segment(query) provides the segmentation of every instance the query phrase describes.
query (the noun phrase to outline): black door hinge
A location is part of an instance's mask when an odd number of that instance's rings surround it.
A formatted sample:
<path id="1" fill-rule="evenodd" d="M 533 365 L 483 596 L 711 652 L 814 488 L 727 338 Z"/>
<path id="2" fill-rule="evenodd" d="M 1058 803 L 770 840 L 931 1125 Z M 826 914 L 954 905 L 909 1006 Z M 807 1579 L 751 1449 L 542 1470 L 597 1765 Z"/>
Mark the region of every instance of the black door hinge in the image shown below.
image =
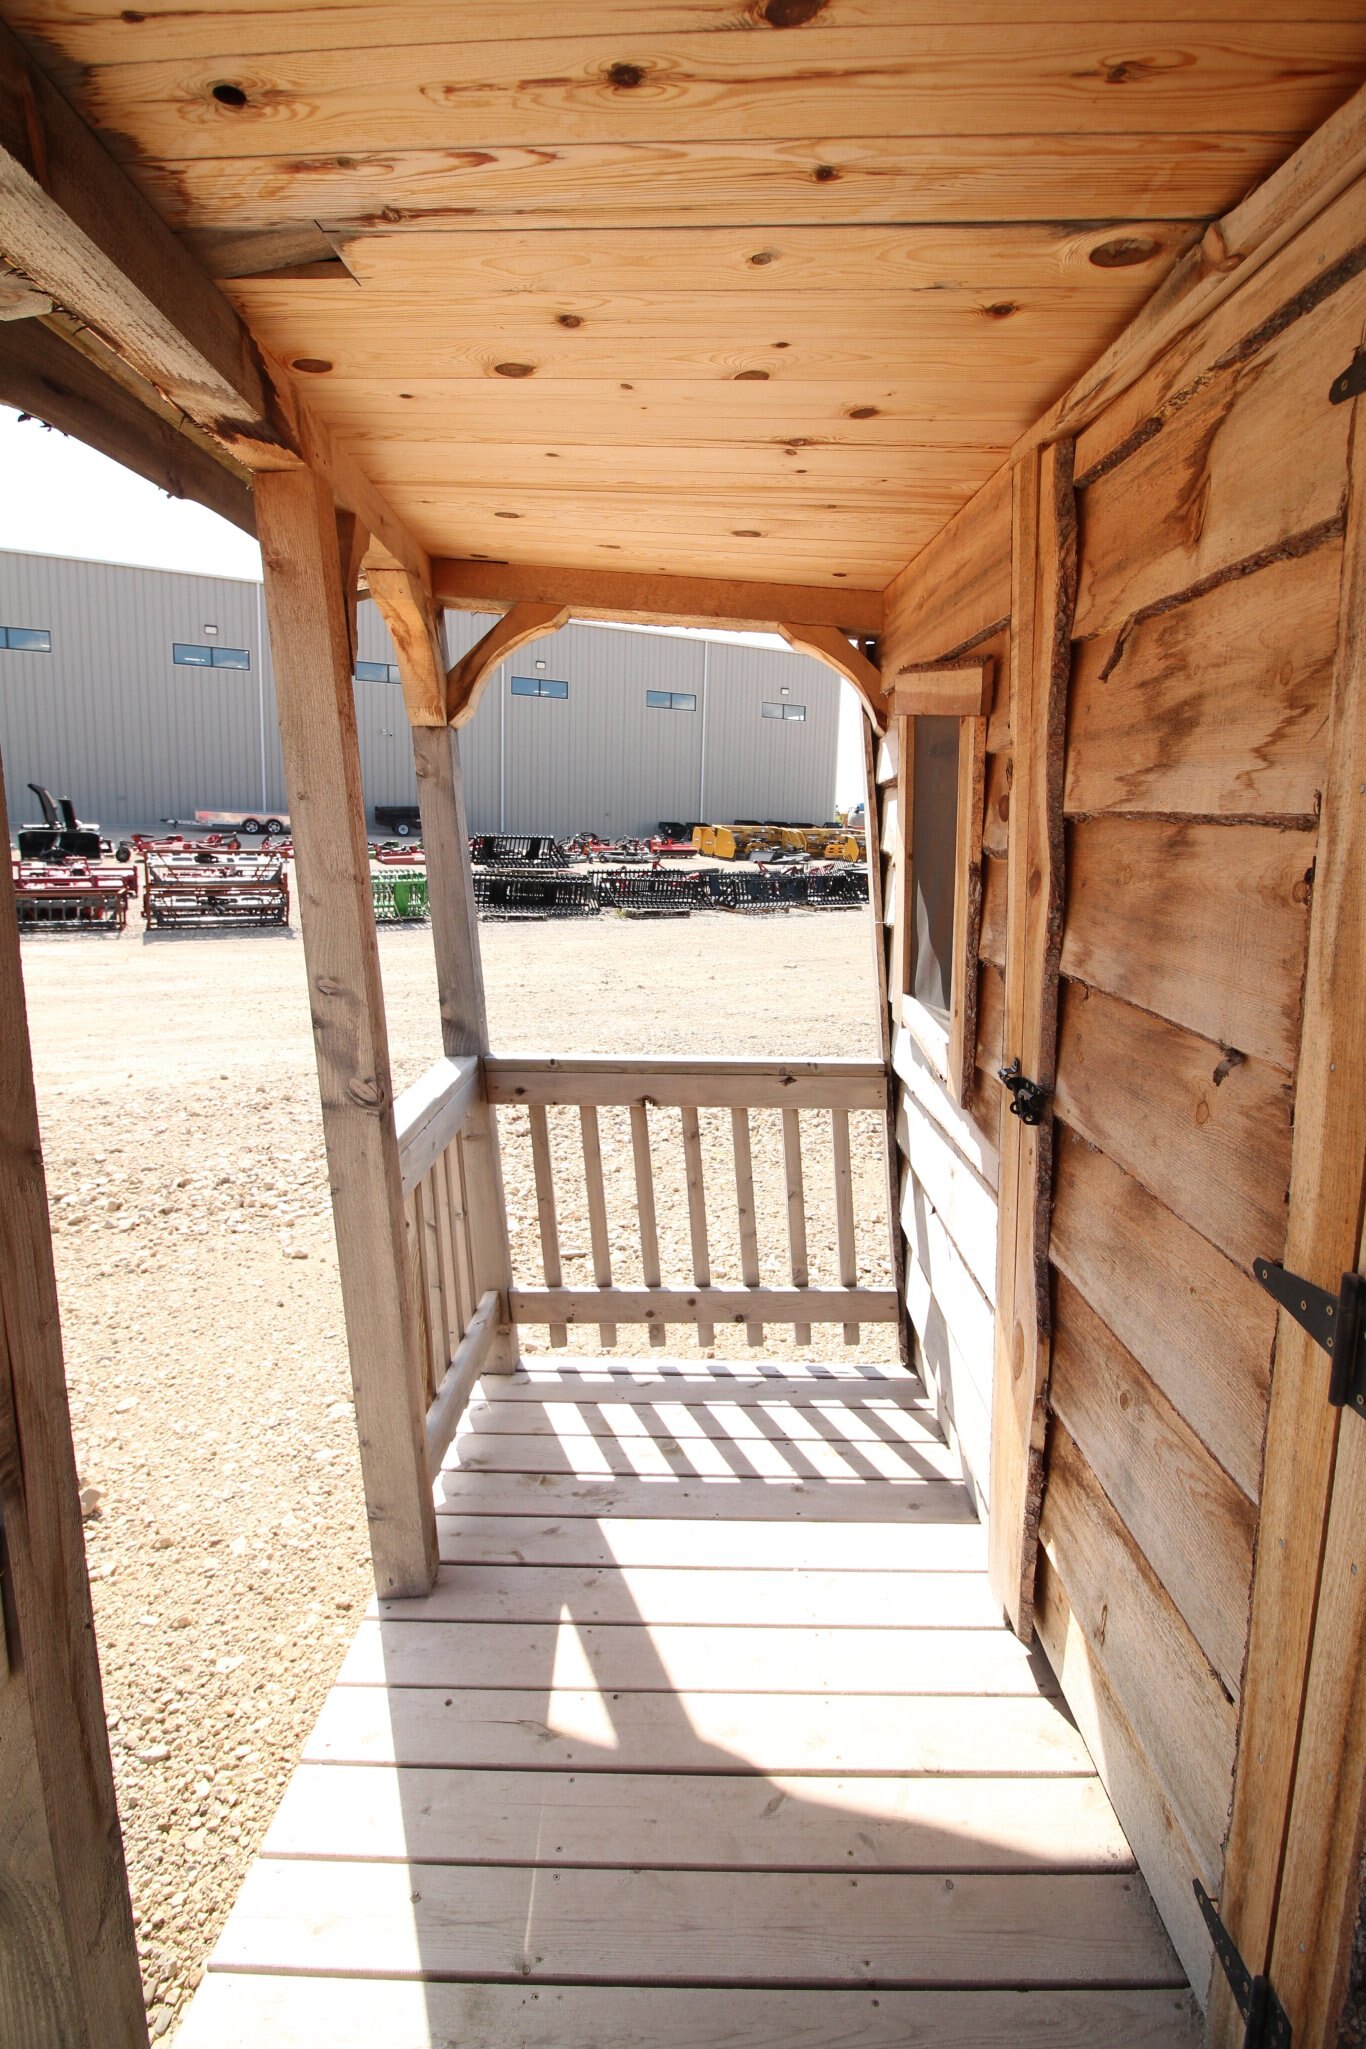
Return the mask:
<path id="1" fill-rule="evenodd" d="M 1027 1125 L 1036 1126 L 1041 1122 L 1050 1091 L 1044 1086 L 1024 1076 L 1020 1070 L 1020 1062 L 1017 1057 L 1009 1067 L 998 1069 L 998 1076 L 1011 1096 L 1009 1111 Z"/>
<path id="2" fill-rule="evenodd" d="M 1265 1977 L 1251 1974 L 1199 1879 L 1193 1881 L 1196 1898 L 1210 1934 L 1216 1956 L 1224 1971 L 1245 2024 L 1243 2049 L 1290 2049 L 1293 2035 L 1289 2018 Z"/>
<path id="3" fill-rule="evenodd" d="M 1366 1276 L 1353 1271 L 1343 1274 L 1340 1292 L 1333 1294 L 1292 1273 L 1278 1263 L 1259 1258 L 1252 1263 L 1256 1279 L 1331 1358 L 1328 1399 L 1332 1406 L 1349 1407 L 1366 1417 Z"/>
<path id="4" fill-rule="evenodd" d="M 1352 361 L 1330 386 L 1329 397 L 1331 404 L 1341 404 L 1366 391 L 1366 348 L 1358 347 Z"/>

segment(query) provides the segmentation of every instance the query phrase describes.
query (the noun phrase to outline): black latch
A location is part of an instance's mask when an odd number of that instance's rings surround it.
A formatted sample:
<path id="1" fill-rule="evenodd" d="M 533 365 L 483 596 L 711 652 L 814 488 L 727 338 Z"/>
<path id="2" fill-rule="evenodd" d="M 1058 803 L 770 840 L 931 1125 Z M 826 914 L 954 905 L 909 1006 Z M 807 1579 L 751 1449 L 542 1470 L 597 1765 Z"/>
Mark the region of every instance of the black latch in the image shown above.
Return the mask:
<path id="1" fill-rule="evenodd" d="M 1193 1886 L 1200 1909 L 1211 1936 L 1215 1953 L 1224 1971 L 1245 2024 L 1243 2049 L 1290 2049 L 1293 2035 L 1289 2018 L 1265 1976 L 1252 1976 L 1224 1926 L 1214 1905 L 1198 1879 L 1193 1879 Z"/>
<path id="2" fill-rule="evenodd" d="M 1329 391 L 1330 403 L 1341 404 L 1366 391 L 1366 348 L 1359 347 L 1348 367 L 1333 381 Z"/>
<path id="3" fill-rule="evenodd" d="M 1011 1096 L 1009 1111 L 1027 1125 L 1037 1126 L 1042 1120 L 1049 1093 L 1046 1087 L 1021 1074 L 1019 1058 L 1015 1058 L 1009 1068 L 998 1069 L 998 1076 Z"/>
<path id="4" fill-rule="evenodd" d="M 1259 1282 L 1331 1358 L 1328 1400 L 1334 1406 L 1348 1406 L 1366 1416 L 1366 1277 L 1356 1271 L 1343 1274 L 1340 1292 L 1333 1294 L 1292 1273 L 1278 1263 L 1258 1258 L 1252 1268 Z"/>

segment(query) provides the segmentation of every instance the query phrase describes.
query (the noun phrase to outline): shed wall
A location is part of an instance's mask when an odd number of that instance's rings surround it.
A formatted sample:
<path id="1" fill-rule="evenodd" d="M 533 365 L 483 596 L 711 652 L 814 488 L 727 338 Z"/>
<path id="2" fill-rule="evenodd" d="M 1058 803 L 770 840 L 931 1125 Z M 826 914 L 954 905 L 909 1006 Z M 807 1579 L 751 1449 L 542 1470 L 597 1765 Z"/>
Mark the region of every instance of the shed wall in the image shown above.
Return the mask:
<path id="1" fill-rule="evenodd" d="M 635 833 L 667 818 L 758 816 L 817 822 L 832 815 L 839 680 L 808 658 L 728 643 L 572 624 L 498 669 L 461 741 L 469 814 L 473 830 Z M 0 738 L 11 818 L 16 824 L 34 814 L 30 780 L 72 796 L 80 813 L 118 831 L 208 809 L 285 809 L 271 666 L 256 583 L 0 552 L 0 624 L 48 628 L 51 653 L 0 649 Z M 416 785 L 401 692 L 396 684 L 358 680 L 354 693 L 367 806 L 416 803 Z M 248 649 L 250 672 L 175 665 L 170 650 L 176 641 Z M 358 618 L 359 660 L 393 663 L 393 646 L 375 607 L 363 601 Z M 491 621 L 451 612 L 444 625 L 451 660 L 473 645 Z M 569 683 L 568 699 L 512 697 L 511 676 L 543 674 Z M 695 694 L 696 711 L 650 709 L 647 689 Z M 806 704 L 804 722 L 762 719 L 764 700 Z"/>

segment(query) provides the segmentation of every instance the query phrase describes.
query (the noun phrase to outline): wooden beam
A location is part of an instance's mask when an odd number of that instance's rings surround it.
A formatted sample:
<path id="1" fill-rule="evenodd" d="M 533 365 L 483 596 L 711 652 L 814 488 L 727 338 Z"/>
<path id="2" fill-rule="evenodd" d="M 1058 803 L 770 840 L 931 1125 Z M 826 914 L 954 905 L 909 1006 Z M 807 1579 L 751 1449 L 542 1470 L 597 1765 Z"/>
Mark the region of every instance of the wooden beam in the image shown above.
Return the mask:
<path id="1" fill-rule="evenodd" d="M 569 606 L 546 603 L 517 602 L 448 672 L 446 682 L 447 721 L 456 728 L 472 720 L 488 679 L 498 664 L 528 642 L 553 632 L 569 618 Z"/>
<path id="2" fill-rule="evenodd" d="M 1076 518 L 1069 442 L 1030 454 L 1015 472 L 1011 673 L 1014 776 L 1009 824 L 1004 1044 L 1007 1063 L 1017 1058 L 1024 1074 L 1050 1091 L 1055 1079 L 1057 1002 L 1063 914 L 1063 745 L 1076 575 Z M 1011 1625 L 1025 1642 L 1030 1637 L 1042 1483 L 1050 1329 L 1048 1250 L 1052 1171 L 1052 1119 L 1048 1112 L 1037 1126 L 1002 1114 L 988 1561 L 991 1586 Z"/>
<path id="3" fill-rule="evenodd" d="M 367 557 L 364 572 L 370 595 L 379 609 L 395 645 L 408 719 L 414 729 L 446 726 L 446 665 L 436 613 L 423 579 L 404 567 L 386 567 L 380 562 Z"/>
<path id="4" fill-rule="evenodd" d="M 837 627 L 841 632 L 876 638 L 882 626 L 882 596 L 880 591 L 576 568 L 435 558 L 431 564 L 434 602 L 455 610 L 504 611 L 521 602 L 565 604 L 576 618 L 643 624 L 717 625 L 739 630 L 779 630 L 780 623 Z"/>
<path id="5" fill-rule="evenodd" d="M 487 1055 L 489 1038 L 458 737 L 453 729 L 414 726 L 412 736 L 425 855 L 444 1054 L 451 1060 Z M 475 1286 L 480 1295 L 491 1289 L 498 1297 L 498 1319 L 489 1354 L 491 1371 L 511 1371 L 517 1363 L 516 1334 L 509 1305 L 512 1271 L 497 1121 L 482 1080 L 463 1132 L 463 1160 L 470 1201 L 470 1227 Z"/>
<path id="6" fill-rule="evenodd" d="M 248 478 L 143 404 L 125 386 L 104 375 L 88 355 L 68 344 L 56 330 L 37 320 L 0 323 L 0 401 L 84 442 L 178 499 L 192 499 L 254 536 L 255 516 Z"/>
<path id="7" fill-rule="evenodd" d="M 338 499 L 359 515 L 391 559 L 425 578 L 429 564 L 421 548 L 323 422 L 291 392 L 288 376 L 260 349 L 230 303 L 9 29 L 0 23 L 0 258 L 71 316 L 90 328 L 112 352 L 250 472 L 308 466 L 325 473 Z"/>
<path id="8" fill-rule="evenodd" d="M 437 1568 L 434 1515 L 426 1468 L 425 1381 L 417 1307 L 411 1284 L 355 721 L 354 693 L 332 500 L 324 482 L 305 471 L 263 473 L 257 479 L 257 501 L 283 758 L 296 860 L 296 876 L 372 1555 L 379 1593 L 417 1594 L 429 1588 Z"/>
<path id="9" fill-rule="evenodd" d="M 887 711 L 885 691 L 880 671 L 837 627 L 779 622 L 777 631 L 796 651 L 810 656 L 833 668 L 850 682 L 858 693 L 861 705 L 879 735 L 885 732 Z"/>
<path id="10" fill-rule="evenodd" d="M 887 703 L 893 716 L 945 716 L 974 719 L 983 718 L 990 714 L 994 683 L 994 663 L 989 658 L 901 668 L 887 682 Z"/>
<path id="11" fill-rule="evenodd" d="M 95 1641 L 68 1405 L 46 1191 L 13 893 L 7 873 L 0 885 L 0 1503 L 5 1569 L 0 1586 L 0 1631 L 9 1629 L 9 1672 L 0 1667 L 0 1901 L 0 2035 L 24 2049 L 59 2043 L 85 2049 L 145 2049 L 147 2033 Z M 0 845 L 9 841 L 0 780 Z"/>

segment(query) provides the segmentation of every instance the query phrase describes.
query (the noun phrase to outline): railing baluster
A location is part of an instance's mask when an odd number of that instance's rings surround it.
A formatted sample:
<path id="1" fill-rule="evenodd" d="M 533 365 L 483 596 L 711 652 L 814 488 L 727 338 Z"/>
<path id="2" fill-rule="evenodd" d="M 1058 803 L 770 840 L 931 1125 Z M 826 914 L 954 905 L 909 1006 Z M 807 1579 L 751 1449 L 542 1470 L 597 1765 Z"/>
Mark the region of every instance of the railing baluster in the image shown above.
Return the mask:
<path id="1" fill-rule="evenodd" d="M 473 1257 L 464 1167 L 463 1139 L 458 1136 L 443 1155 L 455 1267 L 457 1299 L 462 1331 L 467 1331 L 477 1306 Z"/>
<path id="2" fill-rule="evenodd" d="M 602 1164 L 599 1126 L 596 1105 L 580 1105 L 580 1115 L 591 1245 L 595 1282 L 599 1287 L 610 1288 L 612 1279 L 609 1232 Z M 600 1342 L 604 1349 L 614 1347 L 617 1341 L 617 1325 L 605 1322 L 599 1325 Z"/>
<path id="3" fill-rule="evenodd" d="M 681 1111 L 693 1277 L 699 1289 L 710 1285 L 710 1273 L 707 1220 L 698 1110 L 684 1106 Z M 715 1337 L 714 1326 L 708 1322 L 698 1322 L 697 1341 L 701 1347 L 713 1345 Z"/>
<path id="4" fill-rule="evenodd" d="M 782 1110 L 783 1139 L 790 1266 L 793 1286 L 802 1289 L 809 1285 L 805 1207 L 800 1132 L 800 1113 L 796 1108 L 786 1107 Z M 810 1324 L 795 1324 L 793 1328 L 794 1344 L 810 1346 L 812 1335 Z"/>
<path id="5" fill-rule="evenodd" d="M 433 1165 L 427 1181 L 434 1199 L 441 1290 L 446 1320 L 447 1357 L 453 1357 L 466 1328 L 459 1293 L 445 1153 Z"/>
<path id="6" fill-rule="evenodd" d="M 417 1392 L 424 1410 L 431 1398 L 431 1349 L 428 1322 L 429 1315 L 423 1263 L 423 1228 L 419 1183 L 410 1190 L 403 1203 L 405 1245 L 416 1313 L 419 1343 L 411 1364 L 411 1370 L 417 1377 Z"/>
<path id="7" fill-rule="evenodd" d="M 647 1107 L 643 1104 L 631 1104 L 630 1115 L 640 1233 L 643 1280 L 646 1288 L 659 1288 L 661 1278 Z M 651 1346 L 663 1345 L 667 1340 L 663 1321 L 653 1320 L 648 1325 Z"/>
<path id="8" fill-rule="evenodd" d="M 834 1172 L 834 1187 L 839 1279 L 844 1286 L 854 1286 L 857 1278 L 857 1267 L 850 1141 L 849 1112 L 833 1108 L 830 1113 Z M 843 1340 L 846 1345 L 858 1345 L 861 1329 L 857 1323 L 844 1323 Z"/>
<path id="9" fill-rule="evenodd" d="M 757 1287 L 760 1279 L 749 1118 L 748 1110 L 734 1107 L 731 1112 L 742 1280 L 746 1286 Z M 761 1323 L 749 1322 L 746 1327 L 747 1340 L 752 1346 L 764 1343 L 764 1328 Z"/>
<path id="10" fill-rule="evenodd" d="M 547 1287 L 559 1288 L 562 1280 L 551 1154 L 545 1106 L 533 1105 L 528 1109 L 543 1269 Z M 567 1327 L 563 1324 L 550 1324 L 549 1339 L 552 1348 L 567 1345 Z"/>
<path id="11" fill-rule="evenodd" d="M 450 1344 L 450 1311 L 447 1300 L 442 1265 L 440 1231 L 434 1185 L 435 1175 L 431 1170 L 420 1185 L 424 1276 L 427 1290 L 429 1337 L 433 1394 L 442 1381 L 454 1347 Z"/>

